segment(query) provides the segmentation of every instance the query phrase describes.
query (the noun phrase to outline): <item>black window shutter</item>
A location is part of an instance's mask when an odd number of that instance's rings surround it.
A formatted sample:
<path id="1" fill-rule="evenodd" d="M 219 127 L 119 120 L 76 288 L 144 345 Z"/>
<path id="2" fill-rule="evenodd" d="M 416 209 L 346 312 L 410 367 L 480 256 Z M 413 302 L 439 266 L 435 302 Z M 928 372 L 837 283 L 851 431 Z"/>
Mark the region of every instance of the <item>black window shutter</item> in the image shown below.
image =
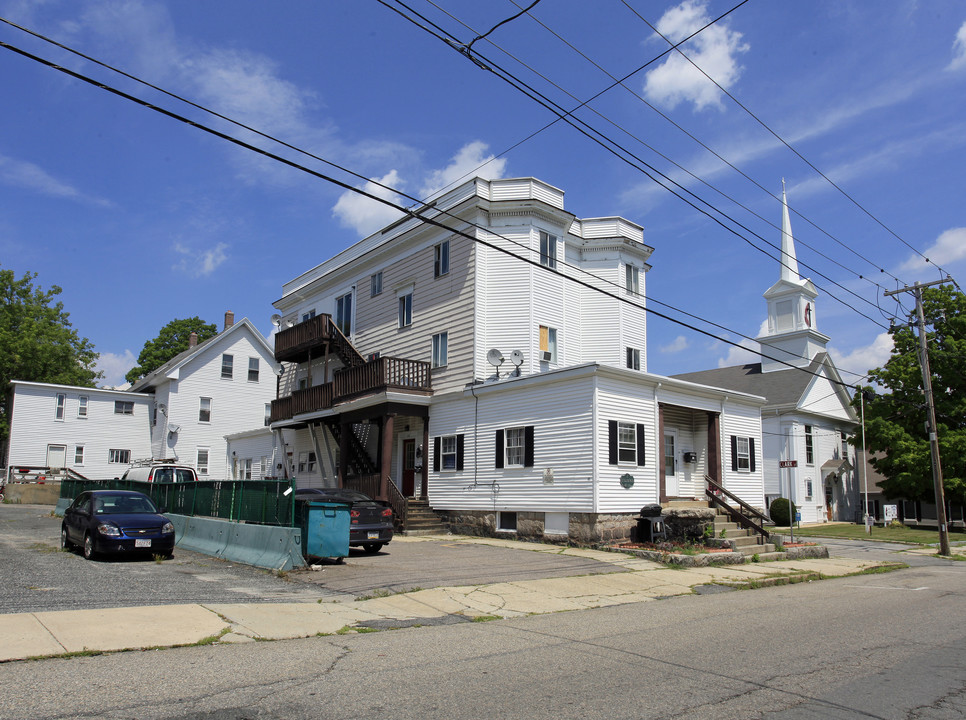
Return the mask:
<path id="1" fill-rule="evenodd" d="M 618 464 L 617 426 L 618 427 L 617 421 L 611 420 L 608 424 L 609 464 L 614 465 Z"/>
<path id="2" fill-rule="evenodd" d="M 756 470 L 755 453 L 755 443 L 754 438 L 749 438 L 750 467 L 750 471 L 753 472 Z"/>
<path id="3" fill-rule="evenodd" d="M 438 436 L 434 438 L 433 464 L 433 468 L 434 472 L 440 472 L 440 462 L 441 442 L 441 438 Z"/>
<path id="4" fill-rule="evenodd" d="M 643 466 L 646 464 L 645 447 L 645 426 L 642 424 L 637 424 L 636 429 L 637 457 L 637 466 Z"/>
<path id="5" fill-rule="evenodd" d="M 496 431 L 495 448 L 495 467 L 498 469 L 504 468 L 504 429 L 500 429 Z"/>
<path id="6" fill-rule="evenodd" d="M 525 426 L 524 467 L 533 467 L 534 463 L 534 426 Z"/>
<path id="7" fill-rule="evenodd" d="M 738 471 L 737 445 L 737 437 L 734 435 L 730 436 L 731 442 L 732 471 Z"/>
<path id="8" fill-rule="evenodd" d="M 464 470 L 464 434 L 459 434 L 456 436 L 457 442 L 456 470 Z"/>

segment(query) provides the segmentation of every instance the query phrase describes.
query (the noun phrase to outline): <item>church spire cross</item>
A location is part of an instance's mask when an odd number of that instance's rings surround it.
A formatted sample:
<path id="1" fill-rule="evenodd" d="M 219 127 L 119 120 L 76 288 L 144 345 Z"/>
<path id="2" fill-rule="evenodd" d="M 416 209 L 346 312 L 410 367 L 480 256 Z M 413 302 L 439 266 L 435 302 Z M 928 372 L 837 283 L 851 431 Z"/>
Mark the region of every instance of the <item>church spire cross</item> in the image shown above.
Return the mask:
<path id="1" fill-rule="evenodd" d="M 782 224 L 781 267 L 781 279 L 796 282 L 800 281 L 796 256 L 785 189 L 785 181 L 783 177 L 782 182 L 782 203 L 783 207 Z"/>

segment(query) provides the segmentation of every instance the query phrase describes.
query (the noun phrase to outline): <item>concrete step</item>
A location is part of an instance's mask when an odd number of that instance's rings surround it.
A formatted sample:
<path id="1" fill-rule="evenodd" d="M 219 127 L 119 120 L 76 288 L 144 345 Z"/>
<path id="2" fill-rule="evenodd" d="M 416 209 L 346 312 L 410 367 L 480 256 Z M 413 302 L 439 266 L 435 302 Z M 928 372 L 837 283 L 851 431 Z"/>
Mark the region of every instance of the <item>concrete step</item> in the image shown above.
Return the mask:
<path id="1" fill-rule="evenodd" d="M 787 560 L 787 556 L 785 552 L 774 552 L 774 546 L 770 546 L 772 550 L 765 552 L 759 552 L 758 554 L 760 562 Z"/>
<path id="2" fill-rule="evenodd" d="M 747 556 L 758 554 L 760 559 L 761 556 L 770 554 L 776 552 L 776 546 L 770 543 L 766 543 L 761 545 L 747 545 L 734 548 L 735 551 Z M 780 553 L 784 556 L 786 553 Z"/>

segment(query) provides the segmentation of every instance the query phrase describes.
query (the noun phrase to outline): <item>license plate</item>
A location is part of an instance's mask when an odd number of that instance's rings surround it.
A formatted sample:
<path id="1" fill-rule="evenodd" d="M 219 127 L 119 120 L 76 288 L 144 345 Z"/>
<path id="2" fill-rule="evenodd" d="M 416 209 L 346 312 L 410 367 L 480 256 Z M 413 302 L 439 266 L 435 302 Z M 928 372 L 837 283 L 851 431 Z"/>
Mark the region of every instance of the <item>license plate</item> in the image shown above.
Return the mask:
<path id="1" fill-rule="evenodd" d="M 371 540 L 375 540 L 379 539 L 379 532 L 377 531 L 369 531 L 367 534 L 367 539 Z"/>
<path id="2" fill-rule="evenodd" d="M 151 539 L 135 539 L 135 548 L 150 548 L 152 543 Z"/>

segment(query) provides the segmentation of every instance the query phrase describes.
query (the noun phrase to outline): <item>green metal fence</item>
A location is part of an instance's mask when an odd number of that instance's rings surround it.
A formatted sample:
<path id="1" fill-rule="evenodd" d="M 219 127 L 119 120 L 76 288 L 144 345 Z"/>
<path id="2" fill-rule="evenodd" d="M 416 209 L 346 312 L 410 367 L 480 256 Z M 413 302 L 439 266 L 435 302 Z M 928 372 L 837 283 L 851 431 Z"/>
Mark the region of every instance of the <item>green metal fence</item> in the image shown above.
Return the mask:
<path id="1" fill-rule="evenodd" d="M 294 514 L 294 492 L 285 497 L 284 492 L 289 489 L 294 489 L 294 481 L 288 480 L 200 481 L 185 483 L 149 483 L 127 480 L 108 480 L 100 481 L 69 479 L 61 482 L 61 498 L 72 499 L 84 491 L 104 489 L 135 490 L 148 495 L 167 512 L 190 516 L 207 516 L 241 522 L 292 527 L 301 521 Z"/>

